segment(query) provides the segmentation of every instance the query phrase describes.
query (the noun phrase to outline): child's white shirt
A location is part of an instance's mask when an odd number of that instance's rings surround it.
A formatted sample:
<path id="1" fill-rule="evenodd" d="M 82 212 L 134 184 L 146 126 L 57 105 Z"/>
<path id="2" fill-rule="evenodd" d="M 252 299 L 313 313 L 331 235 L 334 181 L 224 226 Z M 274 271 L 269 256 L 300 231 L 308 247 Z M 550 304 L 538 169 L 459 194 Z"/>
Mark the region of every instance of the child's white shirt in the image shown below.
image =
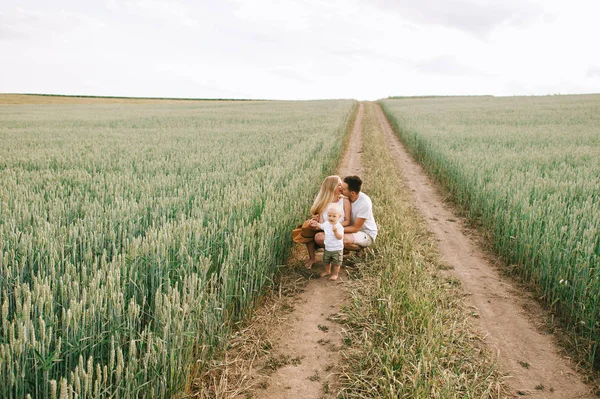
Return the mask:
<path id="1" fill-rule="evenodd" d="M 341 233 L 342 237 L 341 239 L 338 239 L 333 231 L 333 227 L 329 221 L 325 221 L 324 223 L 320 224 L 320 228 L 324 231 L 325 235 L 324 245 L 326 251 L 336 251 L 343 250 L 344 246 L 343 237 L 344 231 L 343 227 L 339 221 L 336 225 L 338 233 Z"/>

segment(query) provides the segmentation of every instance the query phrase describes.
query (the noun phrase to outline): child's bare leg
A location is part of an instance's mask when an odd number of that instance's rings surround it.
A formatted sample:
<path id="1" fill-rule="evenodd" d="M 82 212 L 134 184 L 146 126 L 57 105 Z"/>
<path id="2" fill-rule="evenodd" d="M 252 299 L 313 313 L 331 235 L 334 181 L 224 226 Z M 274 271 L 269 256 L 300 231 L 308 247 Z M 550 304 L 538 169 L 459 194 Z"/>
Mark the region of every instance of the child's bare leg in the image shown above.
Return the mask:
<path id="1" fill-rule="evenodd" d="M 311 242 L 306 243 L 306 245 L 309 257 L 307 261 L 305 263 L 305 267 L 309 270 L 316 261 L 315 256 L 315 245 L 314 241 L 309 241 Z"/>
<path id="2" fill-rule="evenodd" d="M 340 267 L 340 265 L 334 265 L 333 268 L 333 273 L 332 271 L 330 278 L 329 276 L 329 280 L 333 281 L 338 279 L 339 275 Z"/>
<path id="3" fill-rule="evenodd" d="M 320 274 L 320 277 L 324 277 L 330 275 L 331 273 L 331 262 L 324 267 L 324 271 Z"/>

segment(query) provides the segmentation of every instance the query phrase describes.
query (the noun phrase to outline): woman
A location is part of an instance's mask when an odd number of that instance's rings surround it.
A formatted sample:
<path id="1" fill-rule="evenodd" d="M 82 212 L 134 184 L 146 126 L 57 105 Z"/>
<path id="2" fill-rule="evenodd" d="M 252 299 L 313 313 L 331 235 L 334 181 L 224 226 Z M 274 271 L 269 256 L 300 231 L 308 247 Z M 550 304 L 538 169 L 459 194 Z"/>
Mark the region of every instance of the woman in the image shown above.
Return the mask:
<path id="1" fill-rule="evenodd" d="M 348 198 L 342 196 L 342 179 L 336 175 L 325 178 L 311 208 L 312 218 L 322 224 L 327 218 L 327 208 L 330 203 L 334 202 L 338 203 L 343 210 L 342 216 L 340 220 L 342 226 L 350 225 L 351 204 Z M 309 257 L 305 264 L 306 269 L 310 269 L 315 262 L 315 243 L 313 238 L 309 241 L 305 242 Z M 314 234 L 320 230 L 312 228 Z"/>

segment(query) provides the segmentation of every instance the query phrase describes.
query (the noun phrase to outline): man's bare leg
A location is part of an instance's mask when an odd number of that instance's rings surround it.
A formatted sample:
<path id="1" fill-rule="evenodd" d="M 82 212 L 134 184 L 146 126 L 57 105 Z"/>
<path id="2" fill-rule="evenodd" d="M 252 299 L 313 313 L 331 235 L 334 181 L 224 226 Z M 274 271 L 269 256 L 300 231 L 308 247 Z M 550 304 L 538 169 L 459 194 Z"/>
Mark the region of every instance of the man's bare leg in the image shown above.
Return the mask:
<path id="1" fill-rule="evenodd" d="M 350 250 L 358 250 L 362 247 L 354 243 L 354 236 L 351 234 L 344 234 L 344 248 Z"/>

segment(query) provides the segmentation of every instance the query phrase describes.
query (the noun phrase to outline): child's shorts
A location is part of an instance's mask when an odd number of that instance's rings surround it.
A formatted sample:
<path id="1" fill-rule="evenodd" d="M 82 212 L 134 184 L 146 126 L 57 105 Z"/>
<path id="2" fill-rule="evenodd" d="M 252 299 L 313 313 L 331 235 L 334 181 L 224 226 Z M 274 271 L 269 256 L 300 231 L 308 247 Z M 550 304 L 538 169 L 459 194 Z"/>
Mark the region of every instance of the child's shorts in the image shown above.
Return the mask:
<path id="1" fill-rule="evenodd" d="M 335 251 L 329 251 L 325 250 L 323 256 L 323 261 L 325 265 L 330 264 L 336 266 L 338 266 L 342 264 L 343 256 L 343 250 Z"/>

